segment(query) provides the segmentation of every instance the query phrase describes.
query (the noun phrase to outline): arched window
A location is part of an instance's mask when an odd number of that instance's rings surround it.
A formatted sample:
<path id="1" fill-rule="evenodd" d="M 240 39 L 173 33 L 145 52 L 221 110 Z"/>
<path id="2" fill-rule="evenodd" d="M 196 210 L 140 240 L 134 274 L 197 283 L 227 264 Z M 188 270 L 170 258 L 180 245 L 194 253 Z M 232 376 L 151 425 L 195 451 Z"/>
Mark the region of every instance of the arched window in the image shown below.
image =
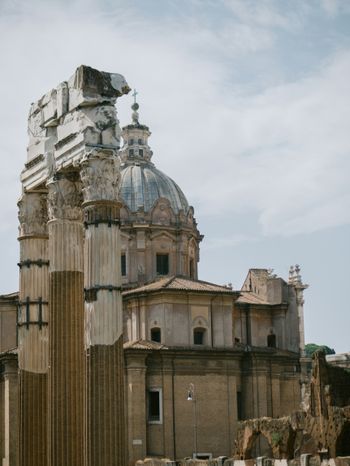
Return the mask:
<path id="1" fill-rule="evenodd" d="M 276 335 L 274 334 L 269 334 L 267 338 L 267 346 L 272 348 L 276 348 Z"/>
<path id="2" fill-rule="evenodd" d="M 152 341 L 156 342 L 161 343 L 161 329 L 159 327 L 155 327 L 151 329 L 151 341 Z"/>
<path id="3" fill-rule="evenodd" d="M 196 345 L 204 345 L 205 343 L 205 337 L 206 329 L 198 327 L 193 330 L 193 343 Z"/>
<path id="4" fill-rule="evenodd" d="M 189 262 L 189 272 L 190 278 L 194 278 L 194 261 L 192 257 Z"/>

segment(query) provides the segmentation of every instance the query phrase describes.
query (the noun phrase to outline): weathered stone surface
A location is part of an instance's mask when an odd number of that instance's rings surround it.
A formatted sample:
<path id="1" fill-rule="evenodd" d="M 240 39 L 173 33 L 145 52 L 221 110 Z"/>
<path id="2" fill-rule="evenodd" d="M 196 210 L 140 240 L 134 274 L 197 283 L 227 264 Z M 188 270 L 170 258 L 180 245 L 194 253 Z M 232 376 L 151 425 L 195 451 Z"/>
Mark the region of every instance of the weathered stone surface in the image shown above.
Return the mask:
<path id="1" fill-rule="evenodd" d="M 84 204 L 96 201 L 110 201 L 115 202 L 119 201 L 119 190 L 120 168 L 119 160 L 114 152 L 110 150 L 94 149 L 86 153 L 80 164 L 81 168 L 80 172 L 83 188 Z"/>
<path id="2" fill-rule="evenodd" d="M 344 368 L 334 367 L 326 363 L 325 354 L 321 352 L 316 352 L 313 357 L 313 367 L 310 385 L 310 408 L 306 411 L 293 412 L 290 416 L 278 419 L 264 418 L 252 419 L 240 423 L 237 433 L 235 454 L 239 457 L 246 458 L 252 457 L 252 445 L 258 435 L 264 435 L 270 444 L 274 458 L 286 458 L 301 457 L 304 461 L 308 461 L 310 455 L 317 455 L 318 462 L 321 455 L 333 457 L 350 454 L 350 375 Z M 317 460 L 314 458 L 310 458 L 310 465 Z"/>
<path id="3" fill-rule="evenodd" d="M 31 106 L 28 119 L 28 132 L 29 138 L 27 158 L 28 163 L 22 173 L 21 180 L 26 188 L 30 189 L 44 182 L 47 177 L 47 172 L 50 154 L 57 169 L 66 168 L 83 157 L 86 146 L 104 146 L 119 149 L 121 133 L 116 115 L 115 103 L 116 99 L 130 90 L 123 76 L 119 74 L 99 71 L 87 66 L 81 65 L 70 79 L 59 84 L 56 88 L 51 90 Z"/>

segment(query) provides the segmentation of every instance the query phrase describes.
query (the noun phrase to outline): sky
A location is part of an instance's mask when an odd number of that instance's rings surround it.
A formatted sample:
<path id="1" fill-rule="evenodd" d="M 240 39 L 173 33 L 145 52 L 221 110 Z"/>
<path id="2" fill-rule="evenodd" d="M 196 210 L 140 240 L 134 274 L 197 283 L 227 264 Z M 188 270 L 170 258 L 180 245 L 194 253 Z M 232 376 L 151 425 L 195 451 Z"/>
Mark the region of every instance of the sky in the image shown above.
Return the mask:
<path id="1" fill-rule="evenodd" d="M 350 256 L 349 236 L 350 232 L 350 0 L 5 0 L 0 0 L 0 7 L 0 154 L 2 165 L 0 173 L 0 255 L 0 294 L 18 290 L 17 200 L 21 191 L 19 176 L 26 160 L 27 118 L 30 104 L 59 83 L 68 79 L 79 65 L 85 64 L 101 70 L 123 74 L 130 86 L 139 91 L 140 121 L 150 127 L 154 164 L 179 184 L 194 209 L 200 232 L 206 236 L 201 245 L 200 278 L 222 284 L 231 282 L 236 290 L 240 288 L 249 268 L 273 268 L 277 274 L 288 280 L 289 265 L 300 264 L 303 280 L 310 286 L 305 292 L 305 321 L 306 341 L 329 345 L 338 352 L 349 351 L 350 305 L 348 290 Z M 118 99 L 117 108 L 121 126 L 130 123 L 132 96 Z"/>

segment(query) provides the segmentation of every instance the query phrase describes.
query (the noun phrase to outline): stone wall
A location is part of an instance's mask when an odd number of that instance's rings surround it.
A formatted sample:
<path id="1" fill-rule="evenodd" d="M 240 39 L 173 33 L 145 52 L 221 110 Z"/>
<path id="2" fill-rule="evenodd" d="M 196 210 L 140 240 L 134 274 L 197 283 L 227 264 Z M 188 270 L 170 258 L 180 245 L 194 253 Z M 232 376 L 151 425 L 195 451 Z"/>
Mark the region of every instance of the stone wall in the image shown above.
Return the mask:
<path id="1" fill-rule="evenodd" d="M 296 460 L 274 459 L 262 457 L 251 460 L 236 460 L 232 458 L 221 457 L 208 460 L 185 459 L 178 461 L 172 461 L 166 458 L 161 459 L 157 458 L 147 458 L 143 461 L 137 461 L 135 466 L 320 466 L 322 463 L 322 466 L 349 466 L 350 462 L 350 457 L 339 457 L 321 460 L 319 456 L 304 455 L 301 459 Z"/>
<path id="2" fill-rule="evenodd" d="M 240 423 L 238 427 L 234 453 L 238 458 L 245 459 L 253 458 L 257 456 L 265 456 L 289 459 L 299 457 L 303 454 L 317 455 L 319 451 L 323 451 L 330 457 L 350 455 L 350 375 L 348 371 L 338 367 L 333 367 L 326 363 L 325 354 L 321 352 L 316 352 L 313 357 L 313 365 L 310 383 L 307 391 L 309 399 L 304 404 L 306 411 L 297 411 L 287 417 L 277 419 L 267 418 L 250 419 Z"/>
<path id="3" fill-rule="evenodd" d="M 17 311 L 18 293 L 13 294 L 0 296 L 0 353 L 2 353 L 13 349 L 17 347 L 16 334 Z"/>

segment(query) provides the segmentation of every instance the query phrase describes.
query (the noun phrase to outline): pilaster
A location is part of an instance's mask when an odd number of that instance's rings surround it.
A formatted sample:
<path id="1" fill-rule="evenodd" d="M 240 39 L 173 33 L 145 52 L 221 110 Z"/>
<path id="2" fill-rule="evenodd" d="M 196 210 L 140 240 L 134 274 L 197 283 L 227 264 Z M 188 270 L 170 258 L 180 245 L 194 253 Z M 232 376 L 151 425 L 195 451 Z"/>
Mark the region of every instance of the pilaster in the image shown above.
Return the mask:
<path id="1" fill-rule="evenodd" d="M 4 389 L 3 398 L 4 404 L 3 415 L 4 429 L 2 466 L 15 466 L 18 464 L 17 433 L 17 418 L 18 396 L 18 381 L 17 362 L 14 355 L 9 355 L 2 361 L 3 371 L 3 375 L 2 373 Z"/>
<path id="2" fill-rule="evenodd" d="M 50 296 L 49 305 L 50 366 L 49 371 L 49 423 L 48 427 L 49 443 L 49 466 L 84 466 L 86 457 L 85 432 L 86 420 L 84 411 L 86 399 L 86 371 L 84 351 L 83 243 L 83 229 L 81 205 L 81 186 L 78 173 L 73 172 L 57 173 L 48 181 L 49 239 L 49 258 L 50 262 L 49 275 Z"/>
<path id="3" fill-rule="evenodd" d="M 88 466 L 124 466 L 126 462 L 126 424 L 124 408 L 123 324 L 122 313 L 120 254 L 120 238 L 119 219 L 120 203 L 118 199 L 119 163 L 114 151 L 100 148 L 87 153 L 81 163 L 81 179 L 83 184 L 85 233 L 85 304 L 86 326 L 85 342 L 87 351 L 88 383 L 87 401 L 88 417 Z"/>
<path id="4" fill-rule="evenodd" d="M 147 453 L 147 443 L 146 420 L 147 416 L 146 409 L 146 370 L 147 372 L 146 359 L 149 353 L 143 350 L 138 352 L 133 350 L 127 350 L 125 357 L 126 362 L 127 392 L 128 445 L 128 449 L 129 465 L 134 465 L 137 460 L 141 458 L 145 458 Z"/>
<path id="5" fill-rule="evenodd" d="M 20 270 L 18 326 L 18 354 L 20 399 L 19 416 L 19 466 L 47 466 L 47 383 L 48 361 L 48 301 L 49 297 L 48 282 L 48 245 L 46 193 L 42 191 L 24 193 L 18 203 L 20 226 L 19 230 L 20 256 L 19 266 Z"/>

